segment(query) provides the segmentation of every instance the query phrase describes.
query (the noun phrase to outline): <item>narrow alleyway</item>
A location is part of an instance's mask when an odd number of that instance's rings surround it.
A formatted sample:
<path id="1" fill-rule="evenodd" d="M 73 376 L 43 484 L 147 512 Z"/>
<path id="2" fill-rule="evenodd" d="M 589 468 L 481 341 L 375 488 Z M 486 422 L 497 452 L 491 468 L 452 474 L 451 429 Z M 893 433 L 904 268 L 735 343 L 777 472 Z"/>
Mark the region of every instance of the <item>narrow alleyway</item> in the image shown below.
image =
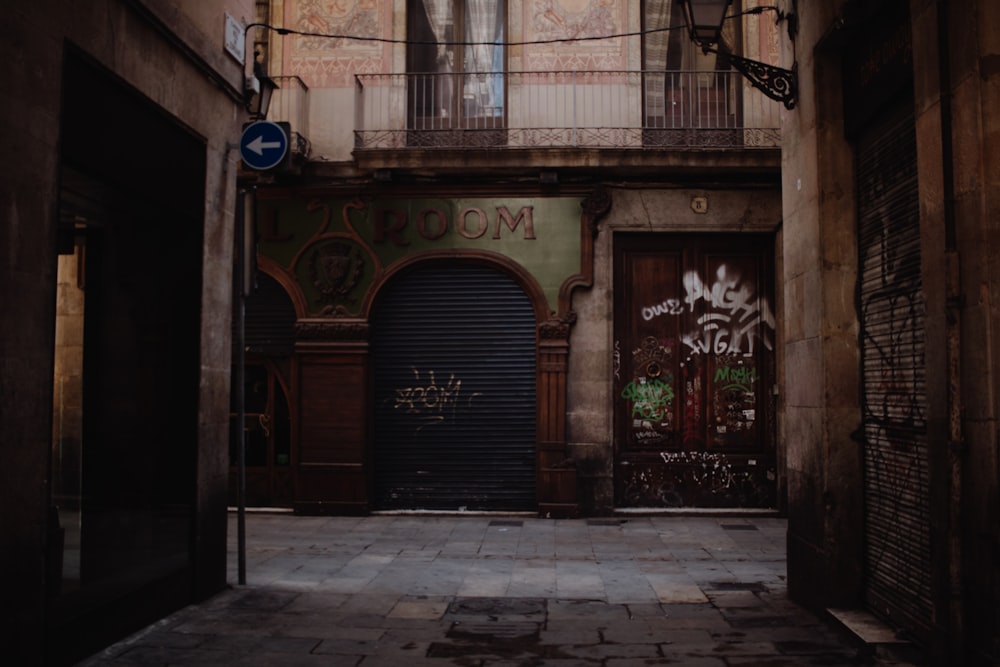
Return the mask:
<path id="1" fill-rule="evenodd" d="M 299 517 L 286 514 L 250 514 L 247 518 L 247 586 L 237 586 L 236 517 L 230 516 L 230 589 L 203 604 L 180 611 L 83 662 L 86 667 L 136 665 L 338 665 L 364 667 L 433 666 L 500 667 L 544 665 L 622 667 L 669 664 L 699 667 L 902 664 L 869 655 L 837 628 L 787 600 L 785 582 L 785 520 L 777 517 L 710 517 L 628 516 L 614 519 L 546 520 L 526 517 L 385 515 L 365 517 Z"/>

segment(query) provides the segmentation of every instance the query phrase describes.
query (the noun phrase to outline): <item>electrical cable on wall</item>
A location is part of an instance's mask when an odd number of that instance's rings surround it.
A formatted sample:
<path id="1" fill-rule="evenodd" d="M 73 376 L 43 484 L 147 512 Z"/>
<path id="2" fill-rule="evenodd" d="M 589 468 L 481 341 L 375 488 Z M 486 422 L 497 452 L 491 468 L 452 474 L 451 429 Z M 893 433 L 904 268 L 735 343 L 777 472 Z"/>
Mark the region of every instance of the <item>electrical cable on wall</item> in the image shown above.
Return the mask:
<path id="1" fill-rule="evenodd" d="M 246 26 L 245 31 L 249 32 L 253 27 L 262 28 L 274 31 L 283 36 L 288 35 L 373 42 L 392 44 L 410 45 L 451 46 L 502 46 L 506 47 L 607 40 L 626 37 L 632 37 L 655 33 L 687 28 L 686 25 L 640 31 L 604 35 L 566 38 L 554 38 L 542 40 L 526 41 L 491 41 L 487 42 L 467 41 L 443 41 L 400 39 L 369 36 L 360 36 L 329 33 L 321 33 L 274 26 L 263 23 L 252 23 Z"/>
<path id="2" fill-rule="evenodd" d="M 256 22 L 247 25 L 244 30 L 247 35 L 252 28 L 261 28 L 273 31 L 283 36 L 287 35 L 384 43 L 406 45 L 445 46 L 500 46 L 509 47 L 606 40 L 642 36 L 681 29 L 688 30 L 687 24 L 670 27 L 594 36 L 555 38 L 540 40 L 518 41 L 491 41 L 487 42 L 467 41 L 442 41 L 399 39 L 373 36 L 363 36 L 315 32 L 276 26 L 260 22 Z M 769 9 L 781 13 L 780 8 L 769 6 L 759 6 L 741 12 L 728 15 L 726 21 L 745 15 L 760 14 Z"/>

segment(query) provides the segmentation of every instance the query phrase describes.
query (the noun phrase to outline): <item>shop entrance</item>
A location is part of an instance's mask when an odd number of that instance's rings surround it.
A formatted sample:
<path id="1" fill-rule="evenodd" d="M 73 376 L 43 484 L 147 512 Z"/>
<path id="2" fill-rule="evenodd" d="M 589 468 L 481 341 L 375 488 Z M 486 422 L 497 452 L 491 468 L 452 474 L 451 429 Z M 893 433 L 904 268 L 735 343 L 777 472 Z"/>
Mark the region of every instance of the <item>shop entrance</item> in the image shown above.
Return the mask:
<path id="1" fill-rule="evenodd" d="M 290 422 L 286 387 L 272 362 L 254 361 L 245 366 L 245 406 L 243 430 L 245 441 L 245 504 L 251 507 L 291 507 L 293 499 L 293 487 L 290 469 Z M 238 505 L 238 468 L 232 463 L 238 461 L 239 433 L 238 417 L 236 412 L 230 414 L 230 470 L 229 501 L 231 506 Z"/>
<path id="2" fill-rule="evenodd" d="M 230 412 L 230 443 L 229 505 L 236 506 L 239 500 L 239 447 L 244 444 L 245 468 L 245 505 L 252 507 L 291 507 L 294 496 L 291 453 L 291 429 L 289 380 L 291 372 L 294 343 L 295 309 L 286 292 L 276 279 L 260 271 L 255 280 L 256 289 L 246 298 L 243 337 L 244 421 L 242 427 L 242 444 L 239 420 L 238 387 L 232 386 Z M 236 365 L 240 360 L 238 327 L 240 323 L 238 310 L 234 310 L 233 327 L 233 381 L 239 376 Z"/>
<path id="3" fill-rule="evenodd" d="M 504 273 L 479 264 L 424 265 L 396 278 L 380 299 L 372 319 L 372 353 L 374 362 L 375 508 L 382 509 L 494 510 L 534 510 L 536 506 L 535 442 L 536 438 L 536 326 L 532 304 L 520 286 Z"/>
<path id="4" fill-rule="evenodd" d="M 615 490 L 617 506 L 683 507 L 772 507 L 776 501 L 776 475 L 773 407 L 775 322 L 773 306 L 773 238 L 768 235 L 619 235 L 615 240 Z"/>

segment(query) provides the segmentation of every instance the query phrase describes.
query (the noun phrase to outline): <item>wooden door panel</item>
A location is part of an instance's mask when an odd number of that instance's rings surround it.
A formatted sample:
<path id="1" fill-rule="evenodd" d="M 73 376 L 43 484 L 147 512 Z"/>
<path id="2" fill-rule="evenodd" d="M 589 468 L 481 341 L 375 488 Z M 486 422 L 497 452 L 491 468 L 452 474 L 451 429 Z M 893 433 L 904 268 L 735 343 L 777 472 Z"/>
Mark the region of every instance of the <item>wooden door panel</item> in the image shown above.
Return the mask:
<path id="1" fill-rule="evenodd" d="M 621 444 L 623 448 L 640 450 L 672 448 L 680 443 L 679 429 L 681 425 L 677 381 L 681 376 L 679 363 L 678 334 L 683 307 L 676 295 L 680 285 L 682 261 L 680 253 L 646 253 L 636 252 L 628 257 L 624 274 L 631 306 L 625 309 L 628 336 L 618 342 L 619 367 L 616 379 L 621 428 Z"/>
<path id="2" fill-rule="evenodd" d="M 761 446 L 763 433 L 758 419 L 769 385 L 765 384 L 766 368 L 772 358 L 774 319 L 766 294 L 766 282 L 760 271 L 761 258 L 755 254 L 731 253 L 711 253 L 702 259 L 700 272 L 688 275 L 685 299 L 695 318 L 690 349 L 695 350 L 704 358 L 705 370 L 707 427 L 706 443 L 709 448 L 755 449 Z"/>
<path id="3" fill-rule="evenodd" d="M 774 317 L 772 309 L 771 238 L 758 235 L 623 235 L 615 240 L 615 426 L 616 502 L 621 505 L 674 506 L 768 506 L 773 504 L 775 485 L 772 392 L 774 372 Z"/>

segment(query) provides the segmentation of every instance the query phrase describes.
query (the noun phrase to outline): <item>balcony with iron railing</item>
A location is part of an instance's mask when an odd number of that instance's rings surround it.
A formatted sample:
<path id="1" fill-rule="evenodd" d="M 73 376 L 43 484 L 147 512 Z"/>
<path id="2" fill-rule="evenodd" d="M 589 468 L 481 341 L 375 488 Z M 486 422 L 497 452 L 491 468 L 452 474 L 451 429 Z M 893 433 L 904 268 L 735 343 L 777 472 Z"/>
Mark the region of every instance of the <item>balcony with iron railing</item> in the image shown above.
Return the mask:
<path id="1" fill-rule="evenodd" d="M 356 76 L 354 155 L 359 159 L 370 153 L 390 151 L 396 156 L 417 150 L 426 157 L 428 151 L 474 151 L 505 152 L 558 150 L 564 157 L 567 151 L 627 151 L 640 153 L 654 151 L 777 152 L 780 147 L 780 105 L 746 83 L 735 71 L 549 71 L 543 72 L 408 74 L 360 74 Z"/>
<path id="2" fill-rule="evenodd" d="M 272 120 L 289 123 L 292 135 L 288 137 L 290 148 L 295 159 L 306 159 L 309 154 L 309 112 L 308 87 L 299 76 L 276 76 L 272 77 L 276 87 L 273 93 L 269 111 L 269 116 Z"/>

